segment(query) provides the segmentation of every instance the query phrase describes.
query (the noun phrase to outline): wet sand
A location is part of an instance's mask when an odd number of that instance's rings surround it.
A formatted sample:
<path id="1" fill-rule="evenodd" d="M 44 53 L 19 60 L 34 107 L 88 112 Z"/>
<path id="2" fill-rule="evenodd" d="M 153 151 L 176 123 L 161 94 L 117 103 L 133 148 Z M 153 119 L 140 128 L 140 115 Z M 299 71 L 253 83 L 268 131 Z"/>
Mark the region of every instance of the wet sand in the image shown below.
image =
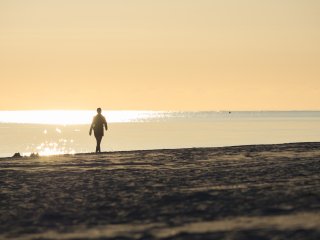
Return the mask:
<path id="1" fill-rule="evenodd" d="M 82 154 L 33 158 L 10 158 L 0 159 L 0 239 L 226 239 L 230 240 L 237 239 L 320 239 L 320 143 L 296 143 L 292 144 L 240 146 L 217 148 L 202 148 L 116 152 L 98 154 Z"/>

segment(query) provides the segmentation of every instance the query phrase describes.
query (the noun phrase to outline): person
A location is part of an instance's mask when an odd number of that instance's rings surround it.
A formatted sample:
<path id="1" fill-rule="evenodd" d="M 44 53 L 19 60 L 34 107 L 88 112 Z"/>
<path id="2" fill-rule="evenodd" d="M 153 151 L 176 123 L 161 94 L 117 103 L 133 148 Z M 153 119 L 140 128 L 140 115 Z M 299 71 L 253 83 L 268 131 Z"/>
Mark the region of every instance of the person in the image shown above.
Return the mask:
<path id="1" fill-rule="evenodd" d="M 89 131 L 89 133 L 90 137 L 92 133 L 92 129 L 94 132 L 94 137 L 95 135 L 97 145 L 96 146 L 96 153 L 100 153 L 101 151 L 100 145 L 102 138 L 104 135 L 104 127 L 107 132 L 108 128 L 107 123 L 105 118 L 101 113 L 101 108 L 97 108 L 97 112 L 98 114 L 94 117 Z"/>

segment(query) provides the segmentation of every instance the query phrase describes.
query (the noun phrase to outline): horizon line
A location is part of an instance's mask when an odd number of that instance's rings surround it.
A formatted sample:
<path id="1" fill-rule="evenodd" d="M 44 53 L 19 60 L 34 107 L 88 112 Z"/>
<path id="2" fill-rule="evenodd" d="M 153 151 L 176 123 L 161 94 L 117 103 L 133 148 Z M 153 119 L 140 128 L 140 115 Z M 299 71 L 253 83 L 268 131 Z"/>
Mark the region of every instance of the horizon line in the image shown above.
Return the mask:
<path id="1" fill-rule="evenodd" d="M 304 110 L 300 109 L 272 110 L 273 109 L 261 110 L 252 110 L 248 109 L 242 110 L 224 109 L 220 110 L 177 110 L 179 109 L 171 110 L 162 110 L 140 109 L 122 109 L 118 110 L 112 109 L 102 109 L 103 112 L 315 112 L 320 111 L 320 109 L 308 109 Z M 44 111 L 48 112 L 59 111 L 63 112 L 70 111 L 96 111 L 96 108 L 90 109 L 60 109 L 56 108 L 58 109 L 9 109 L 11 110 L 5 109 L 0 109 L 0 112 L 21 112 L 38 111 L 36 112 Z"/>

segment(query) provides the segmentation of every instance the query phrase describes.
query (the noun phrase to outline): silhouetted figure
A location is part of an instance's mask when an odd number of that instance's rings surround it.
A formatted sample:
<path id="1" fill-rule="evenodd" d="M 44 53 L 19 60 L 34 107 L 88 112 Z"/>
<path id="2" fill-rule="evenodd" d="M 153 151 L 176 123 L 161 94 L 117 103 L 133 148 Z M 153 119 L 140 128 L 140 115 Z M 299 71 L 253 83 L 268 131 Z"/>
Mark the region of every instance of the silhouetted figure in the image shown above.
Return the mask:
<path id="1" fill-rule="evenodd" d="M 105 118 L 101 113 L 101 108 L 97 108 L 97 112 L 98 114 L 94 117 L 90 128 L 89 134 L 91 137 L 92 131 L 93 129 L 94 131 L 94 135 L 96 139 L 97 144 L 96 147 L 96 153 L 101 152 L 100 145 L 102 138 L 104 135 L 104 127 L 106 131 L 108 130 L 107 123 Z"/>

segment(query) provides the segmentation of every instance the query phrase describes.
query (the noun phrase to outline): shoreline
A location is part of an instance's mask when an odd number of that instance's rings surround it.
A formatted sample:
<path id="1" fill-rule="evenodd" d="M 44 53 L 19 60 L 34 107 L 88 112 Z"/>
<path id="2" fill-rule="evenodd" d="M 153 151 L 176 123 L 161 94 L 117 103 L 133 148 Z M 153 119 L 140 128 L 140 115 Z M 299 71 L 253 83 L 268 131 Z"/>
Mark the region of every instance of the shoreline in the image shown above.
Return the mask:
<path id="1" fill-rule="evenodd" d="M 148 149 L 131 150 L 115 151 L 104 151 L 100 153 L 90 152 L 80 152 L 72 154 L 66 153 L 67 154 L 39 155 L 38 154 L 37 158 L 53 157 L 79 156 L 88 155 L 97 155 L 126 153 L 136 153 L 166 151 L 179 151 L 195 149 L 198 150 L 222 150 L 224 149 L 228 151 L 229 149 L 256 148 L 271 148 L 269 147 L 283 148 L 291 146 L 310 147 L 320 145 L 320 141 L 318 142 L 290 142 L 286 143 L 264 144 L 258 144 L 236 145 L 229 146 L 207 147 L 194 147 L 170 148 Z M 29 156 L 25 156 L 21 155 L 21 157 L 7 156 L 9 157 L 0 157 L 0 162 L 1 160 L 16 159 L 31 159 L 36 157 Z M 36 154 L 38 153 L 33 153 Z"/>

